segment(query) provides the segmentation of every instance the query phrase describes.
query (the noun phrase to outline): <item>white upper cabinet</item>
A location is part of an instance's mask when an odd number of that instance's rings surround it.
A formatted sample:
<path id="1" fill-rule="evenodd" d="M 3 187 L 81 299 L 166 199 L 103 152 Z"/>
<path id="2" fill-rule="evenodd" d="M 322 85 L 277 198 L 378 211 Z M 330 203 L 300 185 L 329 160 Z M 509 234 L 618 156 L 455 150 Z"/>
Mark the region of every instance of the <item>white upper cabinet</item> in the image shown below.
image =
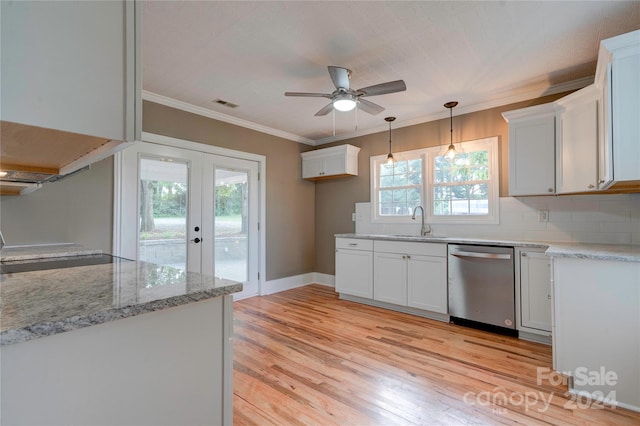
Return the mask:
<path id="1" fill-rule="evenodd" d="M 509 196 L 550 195 L 555 193 L 555 108 L 553 104 L 545 104 L 507 112 L 501 114 L 509 124 Z"/>
<path id="2" fill-rule="evenodd" d="M 0 137 L 0 170 L 6 173 L 0 180 L 0 195 L 21 194 L 39 188 L 40 184 L 74 172 L 111 155 L 141 138 L 141 95 L 140 6 L 132 0 L 94 1 L 0 1 L 1 61 L 2 89 L 0 99 Z"/>
<path id="3" fill-rule="evenodd" d="M 599 117 L 601 125 L 599 152 L 599 184 L 601 188 L 608 188 L 616 182 L 640 181 L 640 34 L 639 30 L 601 41 L 595 83 L 603 98 L 603 107 Z"/>
<path id="4" fill-rule="evenodd" d="M 140 96 L 137 42 L 136 33 L 136 4 L 132 1 L 78 1 L 50 2 L 3 1 L 1 6 L 2 66 L 2 121 L 46 128 L 122 141 L 134 141 L 139 134 L 137 116 Z"/>
<path id="5" fill-rule="evenodd" d="M 560 99 L 556 103 L 558 110 L 556 118 L 556 190 L 557 194 L 597 191 L 598 167 L 598 92 L 593 84 Z"/>
<path id="6" fill-rule="evenodd" d="M 316 180 L 333 177 L 354 176 L 358 176 L 358 154 L 361 148 L 346 144 L 338 146 L 310 151 L 302 153 L 302 177 L 305 179 Z"/>

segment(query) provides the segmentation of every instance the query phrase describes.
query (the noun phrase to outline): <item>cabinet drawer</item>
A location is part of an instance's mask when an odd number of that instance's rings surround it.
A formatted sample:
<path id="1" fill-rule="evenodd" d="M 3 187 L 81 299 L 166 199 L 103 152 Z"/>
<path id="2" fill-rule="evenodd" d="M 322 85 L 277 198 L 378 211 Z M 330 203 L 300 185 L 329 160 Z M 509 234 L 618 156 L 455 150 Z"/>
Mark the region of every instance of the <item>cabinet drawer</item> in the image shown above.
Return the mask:
<path id="1" fill-rule="evenodd" d="M 376 240 L 374 245 L 375 251 L 380 252 L 407 254 L 432 256 L 447 257 L 447 245 L 442 243 L 405 242 L 397 241 L 378 241 Z"/>
<path id="2" fill-rule="evenodd" d="M 350 238 L 336 238 L 336 249 L 345 249 L 364 250 L 373 251 L 373 240 L 366 239 Z"/>

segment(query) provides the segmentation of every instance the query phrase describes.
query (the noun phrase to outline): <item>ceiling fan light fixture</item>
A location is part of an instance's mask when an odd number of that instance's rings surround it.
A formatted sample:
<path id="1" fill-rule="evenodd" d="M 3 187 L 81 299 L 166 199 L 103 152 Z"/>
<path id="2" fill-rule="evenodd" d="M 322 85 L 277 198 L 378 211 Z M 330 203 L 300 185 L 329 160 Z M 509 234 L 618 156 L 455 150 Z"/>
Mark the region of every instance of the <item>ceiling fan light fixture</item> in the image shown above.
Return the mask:
<path id="1" fill-rule="evenodd" d="M 356 98 L 354 95 L 347 93 L 342 93 L 334 97 L 333 101 L 333 105 L 335 109 L 339 111 L 344 112 L 350 111 L 354 109 L 356 105 Z"/>

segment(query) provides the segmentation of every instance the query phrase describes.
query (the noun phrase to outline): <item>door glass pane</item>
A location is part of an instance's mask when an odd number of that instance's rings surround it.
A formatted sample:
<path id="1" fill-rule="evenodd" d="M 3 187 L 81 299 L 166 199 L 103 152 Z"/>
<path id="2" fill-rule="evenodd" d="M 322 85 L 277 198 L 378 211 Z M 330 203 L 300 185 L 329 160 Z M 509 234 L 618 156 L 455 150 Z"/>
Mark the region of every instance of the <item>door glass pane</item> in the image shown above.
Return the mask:
<path id="1" fill-rule="evenodd" d="M 248 282 L 248 173 L 244 171 L 225 168 L 215 168 L 215 182 L 214 205 L 215 240 L 214 253 L 215 258 L 214 267 L 216 276 L 242 282 Z"/>
<path id="2" fill-rule="evenodd" d="M 158 264 L 176 267 L 186 271 L 187 261 L 187 217 L 188 187 L 188 167 L 186 163 L 160 159 L 140 158 L 140 183 L 139 242 L 138 259 Z"/>

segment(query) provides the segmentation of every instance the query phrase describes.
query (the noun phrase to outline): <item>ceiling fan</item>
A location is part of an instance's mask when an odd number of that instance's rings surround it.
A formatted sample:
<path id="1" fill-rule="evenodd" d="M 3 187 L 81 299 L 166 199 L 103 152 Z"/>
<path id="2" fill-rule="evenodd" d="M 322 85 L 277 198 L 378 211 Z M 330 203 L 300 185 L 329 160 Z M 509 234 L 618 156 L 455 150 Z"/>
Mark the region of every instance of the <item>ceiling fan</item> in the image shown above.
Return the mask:
<path id="1" fill-rule="evenodd" d="M 349 81 L 352 71 L 346 68 L 333 66 L 328 66 L 328 70 L 336 90 L 329 94 L 319 93 L 291 92 L 285 92 L 285 96 L 310 97 L 322 97 L 331 99 L 331 102 L 316 113 L 315 116 L 322 116 L 326 115 L 334 108 L 339 111 L 349 111 L 357 107 L 366 112 L 375 116 L 386 108 L 362 98 L 370 96 L 374 96 L 405 91 L 406 86 L 403 80 L 398 80 L 370 86 L 356 90 L 350 88 Z"/>

